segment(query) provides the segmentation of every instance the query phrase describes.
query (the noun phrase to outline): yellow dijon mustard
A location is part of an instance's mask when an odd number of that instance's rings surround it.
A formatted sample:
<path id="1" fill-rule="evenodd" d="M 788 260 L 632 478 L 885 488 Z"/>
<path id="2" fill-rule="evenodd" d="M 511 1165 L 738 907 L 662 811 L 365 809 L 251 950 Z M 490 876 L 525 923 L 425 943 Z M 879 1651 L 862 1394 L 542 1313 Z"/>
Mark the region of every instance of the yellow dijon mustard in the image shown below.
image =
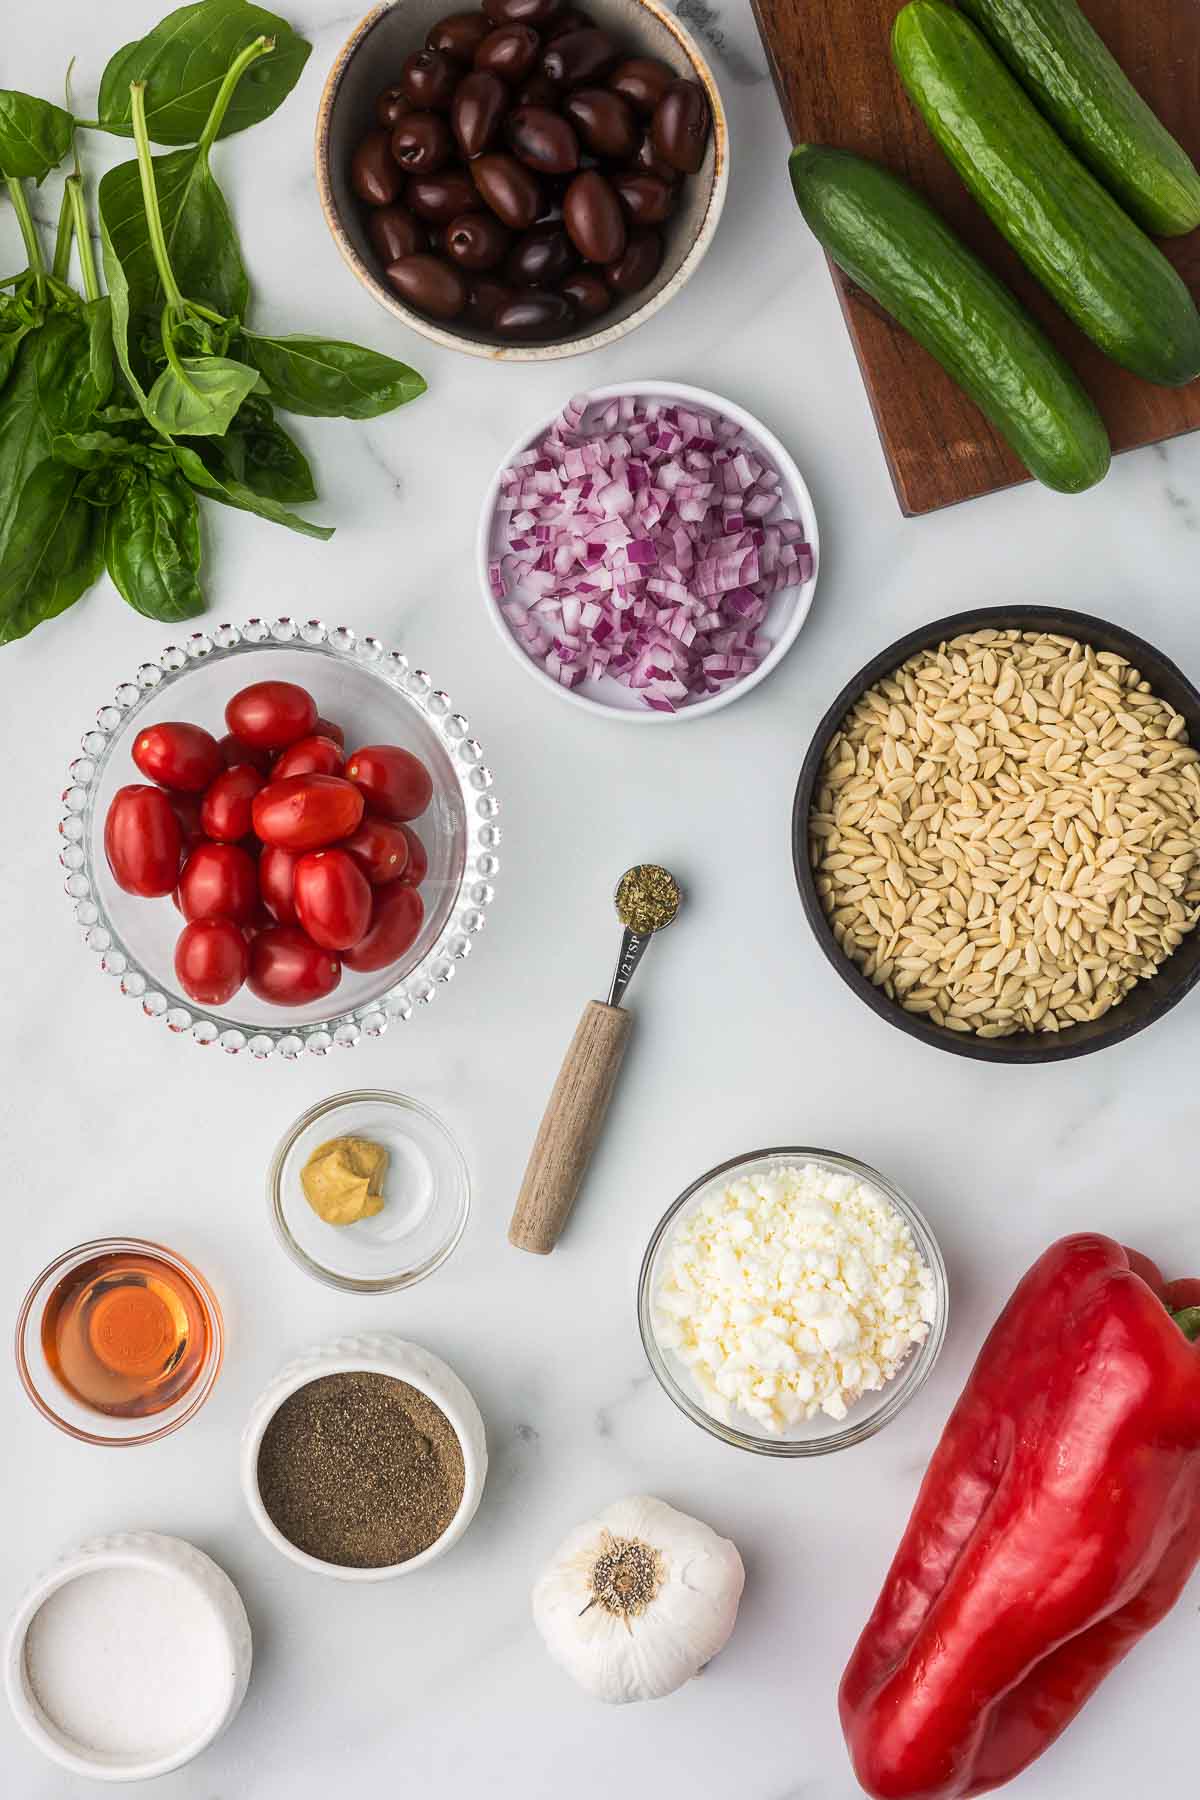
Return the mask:
<path id="1" fill-rule="evenodd" d="M 345 1226 L 378 1214 L 384 1206 L 383 1183 L 389 1160 L 387 1148 L 368 1139 L 349 1136 L 327 1141 L 316 1148 L 305 1163 L 300 1176 L 303 1191 L 311 1207 L 324 1222 L 337 1226 Z"/>

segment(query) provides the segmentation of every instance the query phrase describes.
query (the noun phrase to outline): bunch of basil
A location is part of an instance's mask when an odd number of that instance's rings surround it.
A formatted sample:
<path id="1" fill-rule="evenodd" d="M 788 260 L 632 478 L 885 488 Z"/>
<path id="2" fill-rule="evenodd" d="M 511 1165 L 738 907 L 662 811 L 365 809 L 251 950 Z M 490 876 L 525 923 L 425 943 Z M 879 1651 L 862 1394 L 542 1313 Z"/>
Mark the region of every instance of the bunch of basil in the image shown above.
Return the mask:
<path id="1" fill-rule="evenodd" d="M 70 606 L 106 569 L 126 602 L 147 616 L 172 622 L 203 611 L 198 494 L 317 538 L 332 535 L 289 509 L 317 497 L 307 459 L 276 418 L 276 408 L 303 415 L 369 419 L 419 396 L 426 384 L 409 366 L 353 344 L 310 336 L 263 336 L 246 325 L 250 289 L 229 210 L 209 164 L 214 142 L 270 116 L 293 89 L 311 49 L 283 20 L 244 0 L 201 0 L 174 11 L 146 36 L 116 52 L 104 72 L 95 121 L 18 91 L 0 90 L 0 171 L 20 225 L 29 266 L 0 283 L 0 644 L 16 639 Z M 84 127 L 134 138 L 136 157 L 104 174 L 97 191 L 105 293 L 98 277 L 75 142 Z M 75 164 L 65 183 L 53 261 L 47 266 L 22 183 L 41 181 L 71 155 Z M 83 293 L 68 281 L 74 244 Z M 185 146 L 155 157 L 150 144 Z"/>

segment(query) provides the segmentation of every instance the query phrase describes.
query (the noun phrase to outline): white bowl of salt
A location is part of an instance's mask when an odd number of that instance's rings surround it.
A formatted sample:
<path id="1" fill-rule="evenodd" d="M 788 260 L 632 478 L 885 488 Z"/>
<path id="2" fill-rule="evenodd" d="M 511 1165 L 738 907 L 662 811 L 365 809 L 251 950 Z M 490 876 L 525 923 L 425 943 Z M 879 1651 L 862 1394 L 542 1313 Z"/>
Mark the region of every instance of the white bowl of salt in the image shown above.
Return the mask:
<path id="1" fill-rule="evenodd" d="M 150 1533 L 131 1533 L 93 1539 L 64 1555 L 30 1587 L 12 1619 L 4 1656 L 8 1699 L 19 1725 L 45 1756 L 74 1773 L 109 1782 L 145 1780 L 176 1769 L 202 1752 L 236 1716 L 248 1686 L 252 1656 L 250 1627 L 239 1593 L 224 1572 L 203 1553 L 181 1539 Z"/>

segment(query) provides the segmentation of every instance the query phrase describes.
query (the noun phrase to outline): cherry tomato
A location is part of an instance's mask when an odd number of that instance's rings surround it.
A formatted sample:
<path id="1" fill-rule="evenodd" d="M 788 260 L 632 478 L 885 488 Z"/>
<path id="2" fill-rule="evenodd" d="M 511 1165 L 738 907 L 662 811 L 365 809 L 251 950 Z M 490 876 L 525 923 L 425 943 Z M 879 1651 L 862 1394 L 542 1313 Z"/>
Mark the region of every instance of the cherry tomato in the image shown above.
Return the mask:
<path id="1" fill-rule="evenodd" d="M 283 751 L 274 764 L 272 771 L 273 780 L 315 773 L 327 775 L 341 775 L 344 765 L 343 749 L 335 740 L 315 734 L 298 741 Z"/>
<path id="2" fill-rule="evenodd" d="M 404 827 L 384 820 L 367 816 L 353 834 L 341 845 L 355 860 L 373 886 L 385 885 L 404 876 L 409 862 L 410 850 Z"/>
<path id="3" fill-rule="evenodd" d="M 264 785 L 264 777 L 248 763 L 222 770 L 207 790 L 201 803 L 200 819 L 204 835 L 213 840 L 235 843 L 248 835 L 252 827 L 252 800 Z"/>
<path id="4" fill-rule="evenodd" d="M 255 748 L 279 750 L 314 732 L 317 715 L 316 704 L 306 690 L 292 683 L 277 681 L 263 681 L 251 685 L 235 694 L 226 705 L 225 718 L 229 731 L 245 744 Z"/>
<path id="5" fill-rule="evenodd" d="M 297 852 L 325 847 L 353 833 L 362 817 L 365 802 L 359 788 L 341 778 L 316 774 L 273 780 L 255 796 L 252 805 L 253 829 L 263 842 Z"/>
<path id="6" fill-rule="evenodd" d="M 429 772 L 416 756 L 398 746 L 375 745 L 359 748 L 347 761 L 345 775 L 363 791 L 368 811 L 391 819 L 408 821 L 419 817 L 426 809 L 432 797 L 433 787 Z"/>
<path id="7" fill-rule="evenodd" d="M 416 890 L 403 881 L 379 890 L 376 894 L 370 927 L 359 943 L 344 953 L 343 961 L 347 967 L 359 972 L 369 972 L 388 966 L 402 956 L 417 938 L 424 918 L 424 905 Z"/>
<path id="8" fill-rule="evenodd" d="M 201 802 L 199 796 L 183 793 L 173 793 L 168 796 L 171 807 L 180 825 L 184 855 L 205 835 L 201 822 Z"/>
<path id="9" fill-rule="evenodd" d="M 366 876 L 353 858 L 344 850 L 335 848 L 304 854 L 297 859 L 294 874 L 294 901 L 300 925 L 317 944 L 328 950 L 346 950 L 360 941 L 368 929 L 372 915 L 371 889 Z"/>
<path id="10" fill-rule="evenodd" d="M 279 924 L 294 924 L 298 922 L 293 893 L 294 869 L 297 858 L 292 852 L 273 845 L 265 845 L 261 852 L 258 867 L 259 888 L 264 904 Z"/>
<path id="11" fill-rule="evenodd" d="M 428 855 L 422 840 L 407 824 L 399 827 L 405 838 L 409 853 L 408 863 L 401 878 L 406 884 L 416 887 L 424 881 L 428 873 Z"/>
<path id="12" fill-rule="evenodd" d="M 324 997 L 335 989 L 341 977 L 341 965 L 337 956 L 319 947 L 300 928 L 293 926 L 276 926 L 257 935 L 250 947 L 249 985 L 259 999 L 281 1006 L 304 1005 Z"/>
<path id="13" fill-rule="evenodd" d="M 111 801 L 106 818 L 104 834 L 105 853 L 115 880 L 124 891 L 143 897 L 159 897 L 170 893 L 177 882 L 182 844 L 181 826 L 168 796 L 162 789 L 133 783 L 118 790 Z"/>
<path id="14" fill-rule="evenodd" d="M 270 772 L 273 760 L 273 752 L 263 749 L 255 749 L 243 743 L 230 732 L 217 741 L 226 767 L 230 768 L 244 765 L 248 765 L 256 769 L 265 776 Z"/>
<path id="15" fill-rule="evenodd" d="M 313 729 L 315 735 L 331 738 L 344 752 L 345 744 L 345 732 L 341 726 L 323 716 L 318 716 Z"/>
<path id="16" fill-rule="evenodd" d="M 184 722 L 166 722 L 146 727 L 135 736 L 131 754 L 137 768 L 149 780 L 163 787 L 187 793 L 202 793 L 222 767 L 222 755 L 216 740 L 203 728 Z"/>
<path id="17" fill-rule="evenodd" d="M 175 972 L 181 986 L 192 999 L 206 1006 L 220 1006 L 230 999 L 244 983 L 249 970 L 249 949 L 239 926 L 228 918 L 210 918 L 192 922 L 186 925 L 178 940 L 175 955 Z"/>
<path id="18" fill-rule="evenodd" d="M 256 864 L 246 850 L 232 844 L 201 842 L 190 854 L 179 877 L 180 908 L 188 920 L 223 917 L 240 924 L 252 918 L 259 899 Z"/>

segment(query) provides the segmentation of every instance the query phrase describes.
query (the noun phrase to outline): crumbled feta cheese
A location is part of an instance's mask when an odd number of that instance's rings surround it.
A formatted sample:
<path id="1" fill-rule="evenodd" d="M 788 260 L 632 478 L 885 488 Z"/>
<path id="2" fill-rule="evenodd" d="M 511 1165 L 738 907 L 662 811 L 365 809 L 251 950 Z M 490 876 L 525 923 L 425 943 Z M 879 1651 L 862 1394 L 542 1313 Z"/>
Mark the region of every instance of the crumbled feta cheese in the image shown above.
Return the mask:
<path id="1" fill-rule="evenodd" d="M 902 1214 L 877 1188 L 851 1175 L 812 1163 L 800 1168 L 778 1166 L 708 1194 L 678 1224 L 667 1248 L 664 1275 L 655 1297 L 655 1335 L 660 1346 L 687 1365 L 706 1409 L 727 1424 L 734 1408 L 776 1436 L 821 1412 L 839 1421 L 865 1392 L 881 1389 L 896 1373 L 913 1346 L 924 1340 L 935 1317 L 935 1283 Z"/>

